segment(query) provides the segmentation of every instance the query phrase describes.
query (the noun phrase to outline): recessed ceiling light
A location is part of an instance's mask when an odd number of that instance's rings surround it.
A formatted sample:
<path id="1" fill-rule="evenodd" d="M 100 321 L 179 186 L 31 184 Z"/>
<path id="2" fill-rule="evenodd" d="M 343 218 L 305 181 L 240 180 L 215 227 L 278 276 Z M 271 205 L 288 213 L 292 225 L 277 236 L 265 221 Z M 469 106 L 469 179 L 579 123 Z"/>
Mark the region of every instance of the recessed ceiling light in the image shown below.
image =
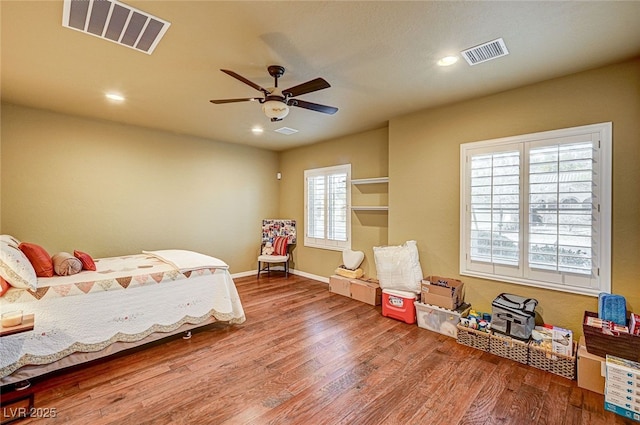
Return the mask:
<path id="1" fill-rule="evenodd" d="M 260 127 L 254 127 L 251 129 L 252 133 L 256 134 L 262 134 L 264 130 Z"/>
<path id="2" fill-rule="evenodd" d="M 107 93 L 105 96 L 110 100 L 118 102 L 121 102 L 125 100 L 124 96 L 121 95 L 116 93 Z"/>
<path id="3" fill-rule="evenodd" d="M 437 61 L 438 66 L 449 66 L 454 64 L 458 61 L 458 57 L 456 56 L 446 56 Z"/>

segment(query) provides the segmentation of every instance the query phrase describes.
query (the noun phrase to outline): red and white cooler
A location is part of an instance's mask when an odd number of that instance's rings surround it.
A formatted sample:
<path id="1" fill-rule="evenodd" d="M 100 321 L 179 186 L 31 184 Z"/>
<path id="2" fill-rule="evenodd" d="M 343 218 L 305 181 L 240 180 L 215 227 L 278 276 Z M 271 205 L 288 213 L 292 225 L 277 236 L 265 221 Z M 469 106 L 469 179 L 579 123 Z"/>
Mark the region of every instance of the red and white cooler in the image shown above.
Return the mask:
<path id="1" fill-rule="evenodd" d="M 404 291 L 389 289 L 382 289 L 382 315 L 411 324 L 416 323 L 416 311 L 414 302 L 415 302 L 418 296 L 414 293 Z"/>

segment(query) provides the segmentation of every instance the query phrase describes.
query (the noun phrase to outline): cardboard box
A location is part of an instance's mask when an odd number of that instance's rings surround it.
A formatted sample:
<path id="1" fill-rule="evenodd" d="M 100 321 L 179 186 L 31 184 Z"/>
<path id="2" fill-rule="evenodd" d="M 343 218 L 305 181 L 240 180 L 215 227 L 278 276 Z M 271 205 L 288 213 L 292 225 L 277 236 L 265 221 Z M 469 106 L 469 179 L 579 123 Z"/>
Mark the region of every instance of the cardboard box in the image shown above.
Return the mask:
<path id="1" fill-rule="evenodd" d="M 371 279 L 367 280 L 361 279 L 351 279 L 337 275 L 332 275 L 329 279 L 329 292 L 348 297 L 374 306 L 381 304 L 381 289 L 376 280 Z"/>
<path id="2" fill-rule="evenodd" d="M 351 279 L 350 279 L 336 275 L 331 275 L 329 281 L 329 291 L 334 293 L 348 297 L 351 297 Z"/>
<path id="3" fill-rule="evenodd" d="M 631 409 L 622 407 L 610 402 L 605 402 L 605 410 L 610 411 L 624 417 L 635 421 L 640 423 L 640 412 L 635 412 Z"/>
<path id="4" fill-rule="evenodd" d="M 445 308 L 450 310 L 454 310 L 460 306 L 464 301 L 464 284 L 462 281 L 438 276 L 429 276 L 422 280 L 421 289 L 421 297 L 422 303 L 429 304 Z M 436 282 L 444 283 L 446 286 L 437 285 Z"/>
<path id="5" fill-rule="evenodd" d="M 640 382 L 640 363 L 633 361 L 608 355 L 605 362 L 606 366 L 605 409 L 634 420 L 640 422 L 640 397 L 636 396 L 636 387 Z"/>
<path id="6" fill-rule="evenodd" d="M 572 331 L 554 326 L 552 328 L 552 333 L 553 337 L 552 342 L 552 351 L 555 353 L 561 354 L 565 356 L 572 356 L 573 344 L 573 335 Z"/>
<path id="7" fill-rule="evenodd" d="M 589 353 L 586 348 L 584 336 L 582 336 L 579 342 L 577 354 L 577 381 L 579 387 L 595 392 L 599 394 L 604 394 L 605 387 L 606 363 L 606 359 Z"/>
<path id="8" fill-rule="evenodd" d="M 374 306 L 381 305 L 381 289 L 379 285 L 376 281 L 355 279 L 350 281 L 350 286 L 351 298 Z"/>

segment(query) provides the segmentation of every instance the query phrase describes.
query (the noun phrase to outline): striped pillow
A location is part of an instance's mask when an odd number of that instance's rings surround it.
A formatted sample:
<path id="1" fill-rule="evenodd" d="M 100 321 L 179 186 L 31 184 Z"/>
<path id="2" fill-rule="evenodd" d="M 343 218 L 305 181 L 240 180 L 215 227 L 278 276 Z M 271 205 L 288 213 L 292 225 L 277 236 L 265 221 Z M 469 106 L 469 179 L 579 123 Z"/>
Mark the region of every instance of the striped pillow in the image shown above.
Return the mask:
<path id="1" fill-rule="evenodd" d="M 282 256 L 287 255 L 287 248 L 288 238 L 279 236 L 274 239 L 273 245 L 274 249 L 274 255 L 280 255 Z"/>

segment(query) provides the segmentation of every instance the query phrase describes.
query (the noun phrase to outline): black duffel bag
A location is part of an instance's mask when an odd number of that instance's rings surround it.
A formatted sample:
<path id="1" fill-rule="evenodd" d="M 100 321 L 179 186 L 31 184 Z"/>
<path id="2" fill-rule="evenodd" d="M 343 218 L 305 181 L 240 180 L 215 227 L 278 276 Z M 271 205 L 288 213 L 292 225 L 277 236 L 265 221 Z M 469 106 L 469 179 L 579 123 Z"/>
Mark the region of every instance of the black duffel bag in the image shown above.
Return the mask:
<path id="1" fill-rule="evenodd" d="M 537 300 L 530 298 L 525 298 L 517 295 L 502 293 L 496 297 L 492 304 L 492 312 L 491 329 L 496 332 L 524 341 L 528 340 L 535 325 L 535 309 L 537 305 Z"/>

